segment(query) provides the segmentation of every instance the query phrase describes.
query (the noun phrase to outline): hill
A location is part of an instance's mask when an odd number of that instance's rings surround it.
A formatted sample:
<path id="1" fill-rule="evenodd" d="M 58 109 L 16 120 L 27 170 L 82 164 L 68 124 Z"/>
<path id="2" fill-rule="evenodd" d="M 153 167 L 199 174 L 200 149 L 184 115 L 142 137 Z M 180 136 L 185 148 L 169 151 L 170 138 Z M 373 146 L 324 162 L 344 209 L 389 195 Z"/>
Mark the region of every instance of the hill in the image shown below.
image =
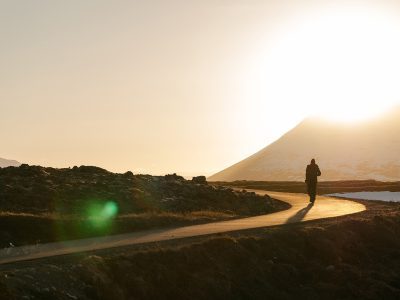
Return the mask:
<path id="1" fill-rule="evenodd" d="M 16 167 L 17 167 L 21 165 L 18 161 L 14 160 L 10 160 L 2 158 L 0 158 L 0 168 L 3 168 L 11 166 Z"/>
<path id="2" fill-rule="evenodd" d="M 255 154 L 224 170 L 210 177 L 209 180 L 214 181 L 252 180 L 275 181 L 291 181 L 304 180 L 305 167 L 309 162 L 311 158 L 316 158 L 322 172 L 322 179 L 332 181 L 337 180 L 368 179 L 384 181 L 395 181 L 400 179 L 400 162 L 399 158 L 400 148 L 400 108 L 396 108 L 389 113 L 373 120 L 354 124 L 342 124 L 314 118 L 308 118 L 274 142 Z"/>

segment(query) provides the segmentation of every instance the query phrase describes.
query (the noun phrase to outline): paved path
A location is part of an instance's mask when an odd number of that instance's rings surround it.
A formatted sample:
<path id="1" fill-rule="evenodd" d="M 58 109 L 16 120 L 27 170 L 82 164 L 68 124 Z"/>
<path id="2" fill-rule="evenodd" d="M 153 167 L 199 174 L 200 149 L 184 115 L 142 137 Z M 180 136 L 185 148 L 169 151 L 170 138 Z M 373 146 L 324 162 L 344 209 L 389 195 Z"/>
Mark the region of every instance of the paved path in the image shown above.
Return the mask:
<path id="1" fill-rule="evenodd" d="M 318 197 L 315 205 L 311 206 L 308 201 L 308 196 L 304 194 L 300 194 L 260 191 L 257 190 L 248 190 L 261 194 L 268 194 L 273 198 L 288 202 L 292 207 L 287 210 L 275 213 L 253 217 L 182 227 L 174 229 L 156 230 L 150 230 L 127 234 L 117 235 L 106 237 L 84 239 L 65 242 L 42 244 L 31 246 L 26 246 L 11 248 L 7 248 L 0 250 L 0 264 L 29 260 L 74 253 L 95 250 L 117 247 L 176 239 L 234 231 L 279 225 L 338 216 L 355 213 L 365 210 L 365 206 L 355 202 L 347 200 L 342 200 L 329 197 Z"/>

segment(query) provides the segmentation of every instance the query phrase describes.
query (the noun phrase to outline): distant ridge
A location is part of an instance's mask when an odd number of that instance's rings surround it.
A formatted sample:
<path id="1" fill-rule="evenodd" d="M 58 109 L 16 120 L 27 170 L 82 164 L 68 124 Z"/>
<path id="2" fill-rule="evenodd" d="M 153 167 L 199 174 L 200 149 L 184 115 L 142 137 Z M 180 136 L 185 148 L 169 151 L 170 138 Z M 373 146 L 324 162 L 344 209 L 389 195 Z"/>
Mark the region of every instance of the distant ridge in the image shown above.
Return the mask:
<path id="1" fill-rule="evenodd" d="M 260 180 L 269 181 L 304 180 L 304 171 L 311 158 L 316 158 L 322 172 L 321 180 L 336 180 L 371 179 L 385 181 L 400 181 L 400 109 L 396 108 L 385 115 L 370 121 L 353 124 L 342 124 L 314 118 L 308 118 L 274 142 L 255 154 L 224 170 L 211 176 L 209 181 Z"/>
<path id="2" fill-rule="evenodd" d="M 0 167 L 2 168 L 12 166 L 17 167 L 21 165 L 22 164 L 15 160 L 10 160 L 2 158 L 0 158 Z"/>

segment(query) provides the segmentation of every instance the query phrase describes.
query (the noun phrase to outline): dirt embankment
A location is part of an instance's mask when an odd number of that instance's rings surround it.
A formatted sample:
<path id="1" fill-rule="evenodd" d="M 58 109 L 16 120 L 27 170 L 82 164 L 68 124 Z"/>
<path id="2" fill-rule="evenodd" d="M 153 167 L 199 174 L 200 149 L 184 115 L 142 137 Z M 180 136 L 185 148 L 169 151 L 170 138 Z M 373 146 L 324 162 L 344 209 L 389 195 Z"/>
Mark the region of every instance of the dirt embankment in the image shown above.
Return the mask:
<path id="1" fill-rule="evenodd" d="M 400 204 L 368 203 L 368 210 L 355 215 L 272 228 L 255 230 L 209 238 L 199 238 L 153 245 L 105 250 L 90 254 L 48 259 L 43 261 L 3 266 L 0 275 L 0 290 L 4 299 L 22 298 L 31 299 L 214 299 L 228 298 L 233 299 L 400 299 Z"/>
<path id="2" fill-rule="evenodd" d="M 175 174 L 163 176 L 135 175 L 130 172 L 118 174 L 96 167 L 85 166 L 61 169 L 23 165 L 19 167 L 0 168 L 0 247 L 6 247 L 100 236 L 158 228 L 175 227 L 270 213 L 289 208 L 287 204 L 270 198 L 243 191 L 238 192 L 230 188 L 209 185 L 204 177 L 200 176 L 189 180 Z"/>
<path id="3" fill-rule="evenodd" d="M 208 210 L 209 211 L 231 213 L 239 215 L 250 215 L 257 214 L 271 210 L 265 198 L 258 196 L 253 193 L 238 193 L 229 188 L 209 185 L 203 176 L 195 177 L 191 180 L 186 180 L 181 176 L 174 174 L 164 176 L 134 175 L 131 171 L 123 174 L 113 173 L 97 167 L 87 166 L 60 169 L 37 166 L 22 165 L 17 167 L 0 168 L 0 207 L 1 211 L 17 213 L 61 215 L 75 215 L 85 217 L 90 213 L 91 208 L 112 202 L 120 214 L 155 212 L 183 213 Z"/>

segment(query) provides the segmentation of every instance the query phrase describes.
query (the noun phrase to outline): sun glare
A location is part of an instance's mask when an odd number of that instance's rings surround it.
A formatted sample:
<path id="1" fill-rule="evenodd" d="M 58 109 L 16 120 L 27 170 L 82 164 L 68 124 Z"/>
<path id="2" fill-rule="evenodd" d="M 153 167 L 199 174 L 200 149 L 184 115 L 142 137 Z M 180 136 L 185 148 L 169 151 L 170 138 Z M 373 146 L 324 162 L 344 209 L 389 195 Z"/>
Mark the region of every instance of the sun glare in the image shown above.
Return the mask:
<path id="1" fill-rule="evenodd" d="M 276 33 L 275 43 L 271 44 L 263 64 L 259 83 L 263 90 L 258 96 L 270 105 L 270 101 L 305 115 L 319 115 L 333 120 L 344 121 L 357 121 L 372 117 L 399 102 L 400 98 L 400 24 L 398 20 L 385 13 L 370 10 L 368 11 L 338 11 L 315 15 L 295 21 L 284 30 Z"/>
<path id="2" fill-rule="evenodd" d="M 360 107 L 361 104 L 352 102 L 347 105 L 345 109 L 341 107 L 337 107 L 337 109 L 331 107 L 326 110 L 322 109 L 314 114 L 318 116 L 328 120 L 340 122 L 351 123 L 358 122 L 366 120 L 371 119 L 381 114 L 382 114 L 390 108 L 385 105 L 380 105 L 379 102 L 375 105 L 370 104 L 365 106 Z"/>

